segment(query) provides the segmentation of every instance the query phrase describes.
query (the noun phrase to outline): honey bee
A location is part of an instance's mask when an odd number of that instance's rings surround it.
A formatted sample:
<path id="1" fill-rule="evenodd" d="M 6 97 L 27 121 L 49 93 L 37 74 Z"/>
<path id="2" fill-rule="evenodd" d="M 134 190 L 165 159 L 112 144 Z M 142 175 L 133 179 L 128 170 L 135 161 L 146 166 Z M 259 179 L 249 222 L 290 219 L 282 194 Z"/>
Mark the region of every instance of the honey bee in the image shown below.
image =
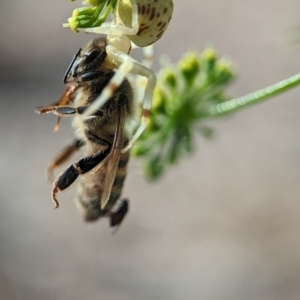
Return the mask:
<path id="1" fill-rule="evenodd" d="M 79 185 L 77 196 L 78 207 L 82 210 L 85 221 L 93 221 L 102 217 L 108 216 L 112 227 L 120 225 L 128 210 L 128 199 L 123 199 L 116 210 L 113 209 L 121 194 L 123 185 L 126 175 L 127 165 L 129 158 L 129 151 L 121 151 L 127 146 L 129 139 L 128 134 L 125 129 L 125 121 L 129 120 L 134 114 L 134 96 L 132 86 L 126 77 L 121 84 L 115 88 L 113 95 L 106 103 L 91 116 L 85 116 L 84 112 L 101 93 L 115 74 L 113 67 L 107 59 L 106 47 L 107 39 L 99 37 L 89 42 L 84 49 L 79 49 L 72 61 L 64 77 L 64 82 L 67 87 L 60 100 L 53 105 L 36 108 L 36 112 L 40 114 L 52 113 L 60 117 L 74 116 L 73 125 L 77 136 L 74 142 L 62 150 L 49 166 L 48 172 L 50 176 L 54 170 L 71 156 L 76 150 L 80 149 L 84 152 L 84 157 L 72 164 L 60 175 L 56 179 L 53 184 L 52 199 L 55 204 L 55 208 L 58 208 L 57 193 L 69 187 L 78 177 Z"/>

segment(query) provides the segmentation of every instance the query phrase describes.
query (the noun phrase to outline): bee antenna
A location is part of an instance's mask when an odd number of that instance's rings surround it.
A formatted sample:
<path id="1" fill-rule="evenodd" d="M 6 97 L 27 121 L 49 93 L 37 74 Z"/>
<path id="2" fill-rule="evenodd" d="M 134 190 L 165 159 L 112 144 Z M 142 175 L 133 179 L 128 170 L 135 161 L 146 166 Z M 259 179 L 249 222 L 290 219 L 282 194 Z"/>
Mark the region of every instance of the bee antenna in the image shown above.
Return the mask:
<path id="1" fill-rule="evenodd" d="M 64 84 L 68 83 L 67 82 L 67 77 L 74 63 L 82 49 L 80 47 L 79 50 L 77 52 L 74 56 L 66 72 L 65 73 L 63 80 Z"/>

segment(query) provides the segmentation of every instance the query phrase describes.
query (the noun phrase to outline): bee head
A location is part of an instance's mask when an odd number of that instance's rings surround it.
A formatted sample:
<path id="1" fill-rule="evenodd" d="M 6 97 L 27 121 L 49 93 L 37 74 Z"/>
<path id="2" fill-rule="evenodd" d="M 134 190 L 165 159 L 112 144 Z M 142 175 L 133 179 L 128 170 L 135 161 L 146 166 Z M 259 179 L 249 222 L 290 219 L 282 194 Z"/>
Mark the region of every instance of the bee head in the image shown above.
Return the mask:
<path id="1" fill-rule="evenodd" d="M 91 41 L 86 45 L 84 49 L 79 49 L 77 53 L 74 57 L 65 75 L 64 79 L 64 83 L 75 80 L 87 73 L 98 71 L 102 68 L 101 67 L 105 60 L 107 54 L 105 49 L 106 45 L 106 41 L 105 38 L 98 38 Z"/>

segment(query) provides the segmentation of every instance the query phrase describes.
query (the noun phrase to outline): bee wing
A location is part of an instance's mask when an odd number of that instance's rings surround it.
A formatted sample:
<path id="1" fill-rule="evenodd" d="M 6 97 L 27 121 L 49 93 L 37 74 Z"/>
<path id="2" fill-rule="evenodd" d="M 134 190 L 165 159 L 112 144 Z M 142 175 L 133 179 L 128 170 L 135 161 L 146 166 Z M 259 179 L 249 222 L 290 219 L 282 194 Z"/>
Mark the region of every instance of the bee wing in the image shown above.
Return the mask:
<path id="1" fill-rule="evenodd" d="M 107 159 L 107 171 L 104 180 L 102 188 L 102 193 L 100 203 L 101 209 L 103 209 L 107 203 L 109 199 L 115 178 L 122 149 L 123 149 L 124 135 L 125 113 L 125 108 L 121 107 L 118 110 L 117 125 L 115 131 L 114 139 L 111 151 Z"/>

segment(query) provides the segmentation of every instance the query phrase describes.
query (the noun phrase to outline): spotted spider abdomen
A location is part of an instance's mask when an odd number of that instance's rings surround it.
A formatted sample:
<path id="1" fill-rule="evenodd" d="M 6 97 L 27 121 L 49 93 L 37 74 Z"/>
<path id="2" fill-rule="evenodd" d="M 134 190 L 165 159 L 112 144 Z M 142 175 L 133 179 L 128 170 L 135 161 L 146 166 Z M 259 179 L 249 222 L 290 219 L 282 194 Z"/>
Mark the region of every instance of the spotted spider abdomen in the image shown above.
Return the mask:
<path id="1" fill-rule="evenodd" d="M 173 10 L 173 0 L 136 0 L 137 7 L 138 11 L 138 17 L 139 29 L 136 35 L 129 35 L 130 40 L 136 45 L 140 47 L 145 47 L 152 44 L 161 38 L 167 28 L 172 16 Z M 131 0 L 119 0 L 117 4 L 116 10 L 117 22 L 121 21 L 126 27 L 131 27 L 132 23 L 132 5 Z"/>

